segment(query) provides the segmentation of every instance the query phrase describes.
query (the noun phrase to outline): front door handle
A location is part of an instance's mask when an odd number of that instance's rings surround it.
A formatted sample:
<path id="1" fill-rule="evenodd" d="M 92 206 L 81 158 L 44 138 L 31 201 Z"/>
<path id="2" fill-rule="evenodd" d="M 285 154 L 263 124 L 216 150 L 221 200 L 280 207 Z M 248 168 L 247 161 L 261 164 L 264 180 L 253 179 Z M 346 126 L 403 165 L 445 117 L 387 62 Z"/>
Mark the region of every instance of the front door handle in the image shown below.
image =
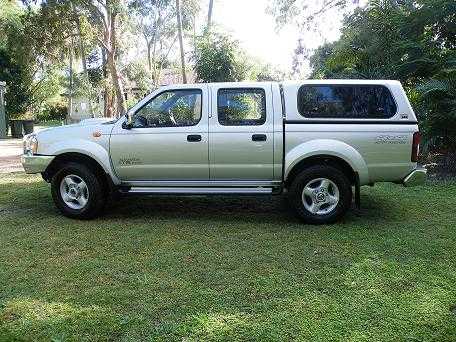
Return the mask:
<path id="1" fill-rule="evenodd" d="M 253 134 L 252 137 L 252 141 L 265 141 L 267 140 L 267 136 L 264 134 Z"/>
<path id="2" fill-rule="evenodd" d="M 188 135 L 187 137 L 187 141 L 190 142 L 200 142 L 202 139 L 201 135 Z"/>

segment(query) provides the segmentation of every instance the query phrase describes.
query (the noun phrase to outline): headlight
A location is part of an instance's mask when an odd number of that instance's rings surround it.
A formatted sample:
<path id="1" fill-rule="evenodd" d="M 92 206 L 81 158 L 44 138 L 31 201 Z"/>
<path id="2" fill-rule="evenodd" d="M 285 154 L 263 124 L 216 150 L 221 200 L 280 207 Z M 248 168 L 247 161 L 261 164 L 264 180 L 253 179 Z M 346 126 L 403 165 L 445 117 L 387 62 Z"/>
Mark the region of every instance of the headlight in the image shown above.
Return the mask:
<path id="1" fill-rule="evenodd" d="M 25 136 L 23 141 L 24 153 L 25 154 L 36 154 L 38 149 L 38 142 L 37 138 L 35 134 L 32 134 Z"/>

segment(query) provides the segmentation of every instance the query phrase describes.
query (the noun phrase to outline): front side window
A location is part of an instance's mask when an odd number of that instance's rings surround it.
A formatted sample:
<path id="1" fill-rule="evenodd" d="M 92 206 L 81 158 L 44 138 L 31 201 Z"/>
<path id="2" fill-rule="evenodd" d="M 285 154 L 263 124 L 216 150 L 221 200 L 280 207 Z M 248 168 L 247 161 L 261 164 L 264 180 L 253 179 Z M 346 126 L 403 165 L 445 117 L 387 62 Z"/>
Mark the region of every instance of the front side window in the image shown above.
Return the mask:
<path id="1" fill-rule="evenodd" d="M 244 89 L 220 89 L 218 92 L 218 119 L 220 124 L 228 126 L 242 126 L 261 125 L 265 123 L 266 119 L 266 104 L 265 93 L 264 89 L 250 88 Z"/>
<path id="2" fill-rule="evenodd" d="M 397 109 L 395 102 L 389 90 L 385 86 L 377 85 L 304 85 L 300 87 L 298 94 L 298 109 L 300 114 L 307 118 L 334 118 L 373 119 L 385 119 L 393 117 L 396 113 Z"/>
<path id="3" fill-rule="evenodd" d="M 202 108 L 202 90 L 193 89 L 186 89 L 184 90 L 174 90 L 166 91 L 156 96 L 140 109 L 133 114 L 133 128 L 139 128 L 164 127 L 181 127 L 197 125 L 201 118 Z"/>

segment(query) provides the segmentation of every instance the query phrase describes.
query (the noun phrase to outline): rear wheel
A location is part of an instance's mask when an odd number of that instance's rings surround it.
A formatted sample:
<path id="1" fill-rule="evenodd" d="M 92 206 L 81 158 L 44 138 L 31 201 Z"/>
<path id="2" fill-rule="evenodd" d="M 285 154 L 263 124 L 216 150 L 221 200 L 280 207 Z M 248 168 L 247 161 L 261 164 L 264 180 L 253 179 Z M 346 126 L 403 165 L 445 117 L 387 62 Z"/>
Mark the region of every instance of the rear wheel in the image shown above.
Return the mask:
<path id="1" fill-rule="evenodd" d="M 86 219 L 94 218 L 102 213 L 106 202 L 106 197 L 102 183 L 94 172 L 89 168 L 84 165 L 77 163 L 67 163 L 52 177 L 51 184 L 52 197 L 56 206 L 61 212 L 64 215 L 71 218 Z"/>
<path id="2" fill-rule="evenodd" d="M 352 191 L 350 182 L 347 176 L 341 171 L 335 167 L 323 165 L 316 165 L 303 170 L 293 181 L 290 188 L 290 197 L 291 203 L 299 216 L 306 222 L 314 224 L 319 224 L 332 223 L 338 220 L 347 212 L 350 207 L 352 199 Z"/>

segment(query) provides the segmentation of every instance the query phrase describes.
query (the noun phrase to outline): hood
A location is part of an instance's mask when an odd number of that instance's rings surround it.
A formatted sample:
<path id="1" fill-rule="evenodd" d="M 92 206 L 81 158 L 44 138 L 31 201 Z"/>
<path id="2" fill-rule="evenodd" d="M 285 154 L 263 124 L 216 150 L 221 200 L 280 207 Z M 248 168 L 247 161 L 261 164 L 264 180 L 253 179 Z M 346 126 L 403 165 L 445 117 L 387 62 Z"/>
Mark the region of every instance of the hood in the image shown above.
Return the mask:
<path id="1" fill-rule="evenodd" d="M 59 137 L 62 139 L 69 139 L 73 138 L 78 137 L 90 138 L 94 132 L 100 132 L 103 134 L 110 134 L 115 122 L 111 119 L 107 118 L 98 118 L 94 119 L 87 119 L 75 124 L 51 127 L 41 130 L 37 131 L 35 134 L 40 138 L 44 138 L 48 139 L 52 137 Z"/>
<path id="2" fill-rule="evenodd" d="M 90 119 L 85 119 L 80 121 L 78 124 L 79 125 L 92 125 L 106 123 L 113 121 L 113 119 L 111 118 L 88 118 Z"/>
<path id="3" fill-rule="evenodd" d="M 69 150 L 76 149 L 82 146 L 86 146 L 86 143 L 95 143 L 104 146 L 108 146 L 110 135 L 115 123 L 104 119 L 103 120 L 91 119 L 80 123 L 49 128 L 39 131 L 35 133 L 38 141 L 38 154 L 49 155 L 53 155 L 58 152 L 63 152 L 58 149 L 62 146 L 67 146 L 66 151 Z"/>

